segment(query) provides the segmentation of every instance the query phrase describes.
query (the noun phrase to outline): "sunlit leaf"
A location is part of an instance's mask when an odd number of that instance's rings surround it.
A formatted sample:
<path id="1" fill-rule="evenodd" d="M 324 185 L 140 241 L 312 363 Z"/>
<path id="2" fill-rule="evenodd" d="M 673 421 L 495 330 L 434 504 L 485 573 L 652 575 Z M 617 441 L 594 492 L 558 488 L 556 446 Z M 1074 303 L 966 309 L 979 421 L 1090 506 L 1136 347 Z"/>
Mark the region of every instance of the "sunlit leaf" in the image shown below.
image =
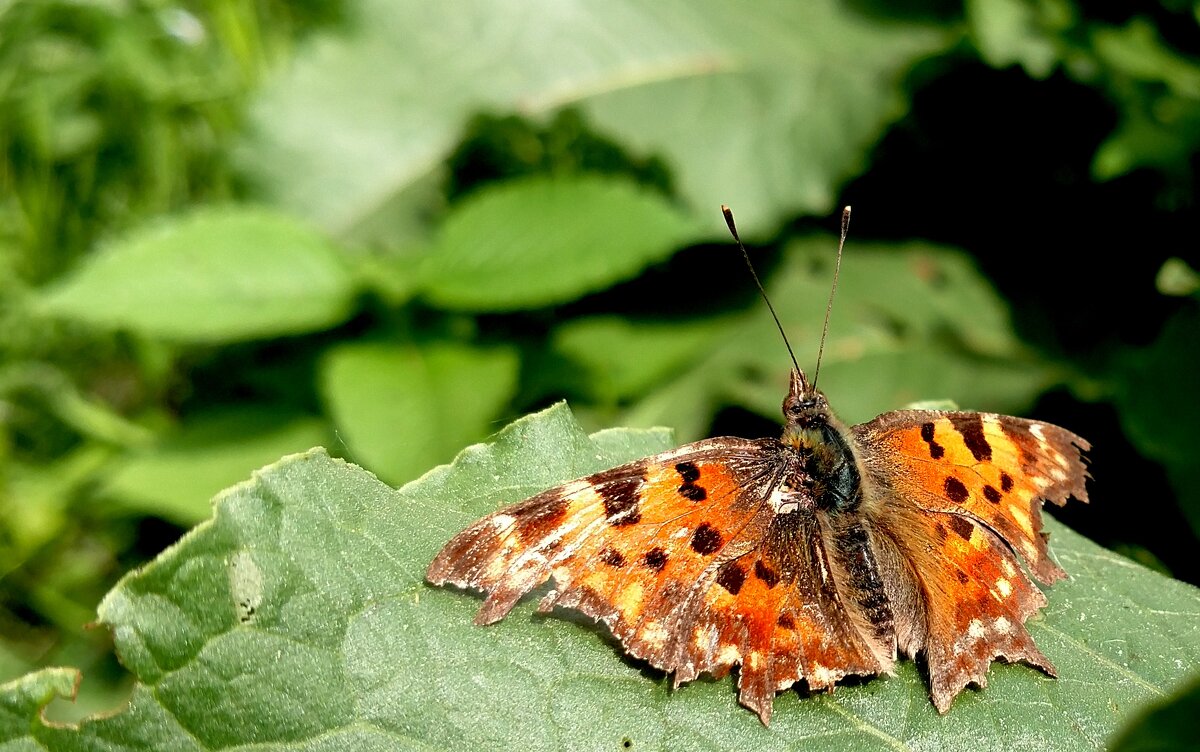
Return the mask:
<path id="1" fill-rule="evenodd" d="M 536 307 L 565 302 L 631 277 L 651 263 L 664 259 L 697 233 L 699 229 L 664 198 L 627 181 L 586 176 L 582 178 L 536 178 L 497 184 L 467 199 L 448 216 L 427 261 L 423 278 L 426 296 L 442 307 L 475 310 L 506 310 Z"/>
<path id="2" fill-rule="evenodd" d="M 716 207 L 723 202 L 738 207 L 744 231 L 751 234 L 769 229 L 786 213 L 829 210 L 838 182 L 859 169 L 865 152 L 888 124 L 906 110 L 900 84 L 914 62 L 951 44 L 954 36 L 931 25 L 876 19 L 854 6 L 828 1 L 801 3 L 781 1 L 735 6 L 715 0 L 644 3 L 590 0 L 565 6 L 556 0 L 515 3 L 370 0 L 360 3 L 342 32 L 307 44 L 288 72 L 264 92 L 255 110 L 259 136 L 243 148 L 244 163 L 277 202 L 337 233 L 361 233 L 366 226 L 394 242 L 427 206 L 427 188 L 473 113 L 483 111 L 537 116 L 573 105 L 601 130 L 635 152 L 663 156 L 693 215 L 713 233 L 723 231 Z"/>
<path id="3" fill-rule="evenodd" d="M 105 496 L 112 499 L 116 511 L 131 511 L 168 520 L 184 526 L 193 525 L 211 514 L 210 498 L 222 489 L 244 478 L 254 469 L 280 456 L 327 444 L 332 436 L 328 424 L 318 418 L 256 407 L 220 411 L 193 417 L 158 444 L 131 453 L 117 462 L 115 470 L 103 485 Z"/>

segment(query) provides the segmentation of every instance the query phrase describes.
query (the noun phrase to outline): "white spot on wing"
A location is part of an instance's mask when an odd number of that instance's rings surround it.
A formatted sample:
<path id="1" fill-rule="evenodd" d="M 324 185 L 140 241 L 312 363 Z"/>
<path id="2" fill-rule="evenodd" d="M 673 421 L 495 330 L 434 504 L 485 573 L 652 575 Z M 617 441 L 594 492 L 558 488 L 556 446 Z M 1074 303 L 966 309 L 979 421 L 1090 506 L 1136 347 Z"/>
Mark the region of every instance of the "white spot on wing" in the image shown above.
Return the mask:
<path id="1" fill-rule="evenodd" d="M 1008 506 L 1009 512 L 1021 528 L 1027 531 L 1031 531 L 1031 522 L 1029 514 L 1022 504 L 1015 503 Z"/>
<path id="2" fill-rule="evenodd" d="M 837 678 L 834 672 L 828 667 L 818 662 L 814 661 L 805 674 L 805 677 L 811 686 L 820 687 L 825 687 L 835 684 Z"/>
<path id="3" fill-rule="evenodd" d="M 971 637 L 976 640 L 984 638 L 985 630 L 982 622 L 978 619 L 972 619 L 968 626 L 967 634 Z"/>
<path id="4" fill-rule="evenodd" d="M 721 648 L 717 656 L 717 662 L 719 665 L 732 664 L 738 661 L 740 654 L 737 648 L 732 644 L 724 644 Z"/>
<path id="5" fill-rule="evenodd" d="M 696 630 L 694 637 L 694 643 L 697 649 L 709 654 L 715 649 L 719 634 L 715 625 L 708 624 Z"/>
<path id="6" fill-rule="evenodd" d="M 788 514 L 799 510 L 800 505 L 795 493 L 780 486 L 774 489 L 768 499 L 768 502 L 777 514 Z"/>

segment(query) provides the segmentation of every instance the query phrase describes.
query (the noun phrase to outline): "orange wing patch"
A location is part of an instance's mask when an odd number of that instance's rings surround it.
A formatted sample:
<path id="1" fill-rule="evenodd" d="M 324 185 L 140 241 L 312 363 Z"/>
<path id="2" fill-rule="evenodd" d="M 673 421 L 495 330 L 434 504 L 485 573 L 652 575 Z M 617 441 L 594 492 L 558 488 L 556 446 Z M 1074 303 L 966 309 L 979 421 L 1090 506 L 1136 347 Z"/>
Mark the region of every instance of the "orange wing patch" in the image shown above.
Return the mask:
<path id="1" fill-rule="evenodd" d="M 853 429 L 861 445 L 872 448 L 866 461 L 891 490 L 927 511 L 965 514 L 986 525 L 1022 555 L 1039 581 L 1053 583 L 1066 575 L 1048 556 L 1041 518 L 1041 505 L 1045 499 L 1062 506 L 1070 496 L 1087 502 L 1086 474 L 1080 451 L 1091 448 L 1086 440 L 1057 426 L 996 414 L 901 411 L 888 413 Z"/>
<path id="2" fill-rule="evenodd" d="M 675 684 L 692 679 L 704 670 L 720 677 L 740 661 L 739 701 L 756 712 L 765 725 L 770 719 L 774 694 L 804 679 L 811 691 L 830 689 L 846 675 L 873 675 L 893 669 L 894 653 L 888 639 L 873 641 L 861 631 L 858 605 L 844 600 L 836 587 L 841 565 L 824 547 L 820 522 L 814 517 L 783 521 L 777 516 L 766 531 L 757 533 L 763 544 L 749 553 L 722 563 L 705 588 L 696 613 L 679 612 L 691 642 L 677 646 L 683 668 L 676 673 Z"/>
<path id="3" fill-rule="evenodd" d="M 635 656 L 651 659 L 665 650 L 674 625 L 667 623 L 668 614 L 687 593 L 687 588 L 713 568 L 718 554 L 750 523 L 758 509 L 753 505 L 728 503 L 742 492 L 729 468 L 713 462 L 682 459 L 660 463 L 647 463 L 638 472 L 640 481 L 631 499 L 638 511 L 618 520 L 607 520 L 594 509 L 582 508 L 571 516 L 596 518 L 551 561 L 548 573 L 553 575 L 556 586 L 538 605 L 543 612 L 557 606 L 576 608 L 604 622 Z M 602 490 L 606 485 L 603 476 L 595 478 Z M 676 666 L 655 664 L 672 671 Z"/>
<path id="4" fill-rule="evenodd" d="M 897 587 L 910 589 L 902 600 L 919 604 L 923 617 L 901 635 L 901 649 L 912 656 L 923 649 L 928 661 L 933 702 L 944 713 L 958 692 L 970 683 L 985 686 L 987 669 L 994 658 L 1026 662 L 1054 675 L 1051 662 L 1038 650 L 1023 623 L 1047 601 L 1019 565 L 1014 550 L 1025 559 L 1033 576 L 1049 584 L 1066 576 L 1048 555 L 1040 508 L 1045 499 L 1061 505 L 1071 496 L 1088 501 L 1084 483 L 1087 474 L 1080 452 L 1090 448 L 1085 440 L 1057 426 L 994 414 L 903 411 L 885 414 L 853 429 L 874 495 L 864 510 L 891 538 L 909 564 L 909 572 Z"/>

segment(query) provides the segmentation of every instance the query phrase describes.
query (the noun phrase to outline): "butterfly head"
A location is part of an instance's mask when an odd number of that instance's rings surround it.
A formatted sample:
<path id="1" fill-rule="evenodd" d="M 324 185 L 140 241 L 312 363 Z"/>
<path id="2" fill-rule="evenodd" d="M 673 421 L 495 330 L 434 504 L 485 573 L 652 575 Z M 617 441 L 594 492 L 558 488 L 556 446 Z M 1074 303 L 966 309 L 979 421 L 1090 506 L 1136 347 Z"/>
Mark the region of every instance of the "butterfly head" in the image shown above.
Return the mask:
<path id="1" fill-rule="evenodd" d="M 810 446 L 823 440 L 834 423 L 834 419 L 825 396 L 811 384 L 802 370 L 792 369 L 789 391 L 782 405 L 785 420 L 784 441 L 795 445 Z"/>
<path id="2" fill-rule="evenodd" d="M 785 425 L 781 442 L 795 451 L 801 462 L 801 475 L 808 479 L 807 486 L 817 509 L 833 514 L 853 511 L 861 503 L 861 480 L 853 451 L 848 441 L 845 427 L 834 416 L 825 397 L 799 368 L 792 370 L 789 392 L 783 403 Z"/>

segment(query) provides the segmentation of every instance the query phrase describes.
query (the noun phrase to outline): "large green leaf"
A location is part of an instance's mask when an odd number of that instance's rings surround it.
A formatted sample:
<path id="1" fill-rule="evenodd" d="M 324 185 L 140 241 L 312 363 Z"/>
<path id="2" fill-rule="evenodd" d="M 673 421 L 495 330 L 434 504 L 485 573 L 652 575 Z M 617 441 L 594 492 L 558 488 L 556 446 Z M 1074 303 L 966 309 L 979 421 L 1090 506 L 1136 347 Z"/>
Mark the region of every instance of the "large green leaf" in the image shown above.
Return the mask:
<path id="1" fill-rule="evenodd" d="M 181 342 L 219 343 L 322 330 L 348 317 L 358 284 L 335 250 L 319 233 L 290 217 L 260 209 L 228 207 L 201 211 L 144 227 L 92 254 L 68 277 L 45 292 L 40 306 L 50 314 Z"/>
<path id="2" fill-rule="evenodd" d="M 1200 67 L 1195 58 L 1182 55 L 1163 39 L 1158 29 L 1146 19 L 1135 17 L 1122 28 L 1099 27 L 1091 35 L 1096 61 L 1112 80 L 1109 86 L 1121 111 L 1122 123 L 1096 151 L 1092 166 L 1093 175 L 1102 180 L 1114 178 L 1140 167 L 1152 167 L 1178 175 L 1200 145 Z"/>
<path id="3" fill-rule="evenodd" d="M 628 399 L 647 392 L 657 384 L 689 369 L 691 365 L 715 340 L 728 332 L 735 319 L 731 317 L 706 319 L 698 318 L 680 322 L 640 321 L 614 316 L 597 316 L 570 320 L 556 330 L 551 343 L 556 350 L 587 370 L 587 387 L 600 402 Z"/>
<path id="4" fill-rule="evenodd" d="M 1020 64 L 1031 77 L 1046 78 L 1059 61 L 1060 53 L 1052 32 L 1060 33 L 1075 21 L 1068 12 L 1049 3 L 1032 4 L 1016 0 L 966 0 L 964 10 L 973 40 L 983 60 L 993 68 L 1002 69 L 1014 64 Z"/>
<path id="5" fill-rule="evenodd" d="M 100 621 L 113 629 L 117 652 L 138 680 L 129 709 L 68 728 L 45 725 L 36 711 L 51 696 L 70 692 L 70 674 L 59 670 L 41 672 L 0 688 L 0 741 L 14 749 L 201 750 L 253 744 L 257 750 L 577 748 L 689 749 L 962 750 L 986 741 L 997 749 L 1099 750 L 1127 716 L 1174 690 L 1200 663 L 1200 591 L 1137 566 L 1052 522 L 1053 551 L 1073 578 L 1050 589 L 1048 607 L 1029 624 L 1034 638 L 1061 671 L 1057 681 L 1021 665 L 994 665 L 987 690 L 963 693 L 947 716 L 937 715 L 914 664 L 904 661 L 896 677 L 879 678 L 814 697 L 782 693 L 769 729 L 737 704 L 731 679 L 697 681 L 675 691 L 661 675 L 625 658 L 597 629 L 573 620 L 535 617 L 529 601 L 493 628 L 471 626 L 478 597 L 423 583 L 425 565 L 450 536 L 480 514 L 564 480 L 669 446 L 666 433 L 617 430 L 586 436 L 561 404 L 508 426 L 491 445 L 471 446 L 454 461 L 395 492 L 360 469 L 315 451 L 287 458 L 219 497 L 214 518 L 113 589 L 100 606 Z"/>
<path id="6" fill-rule="evenodd" d="M 564 303 L 634 275 L 650 263 L 662 260 L 698 233 L 698 228 L 664 198 L 625 180 L 590 176 L 569 178 L 533 178 L 489 186 L 462 203 L 448 216 L 426 264 L 422 280 L 426 296 L 443 307 L 476 310 L 508 310 Z"/>
<path id="7" fill-rule="evenodd" d="M 622 0 L 428 3 L 417 0 L 363 0 L 342 34 L 317 39 L 302 51 L 287 74 L 266 89 L 255 110 L 259 136 L 243 150 L 245 164 L 275 201 L 339 234 L 360 231 L 386 214 L 391 235 L 429 209 L 429 183 L 460 135 L 470 114 L 481 111 L 541 115 L 571 104 L 622 145 L 664 157 L 689 205 L 712 232 L 722 231 L 717 206 L 724 201 L 740 208 L 743 227 L 749 235 L 769 228 L 785 213 L 829 210 L 837 183 L 861 168 L 864 155 L 888 123 L 905 112 L 900 82 L 914 61 L 949 46 L 954 36 L 931 26 L 870 17 L 848 5 L 831 0 L 733 5 L 715 0 L 669 0 L 649 4 Z"/>

